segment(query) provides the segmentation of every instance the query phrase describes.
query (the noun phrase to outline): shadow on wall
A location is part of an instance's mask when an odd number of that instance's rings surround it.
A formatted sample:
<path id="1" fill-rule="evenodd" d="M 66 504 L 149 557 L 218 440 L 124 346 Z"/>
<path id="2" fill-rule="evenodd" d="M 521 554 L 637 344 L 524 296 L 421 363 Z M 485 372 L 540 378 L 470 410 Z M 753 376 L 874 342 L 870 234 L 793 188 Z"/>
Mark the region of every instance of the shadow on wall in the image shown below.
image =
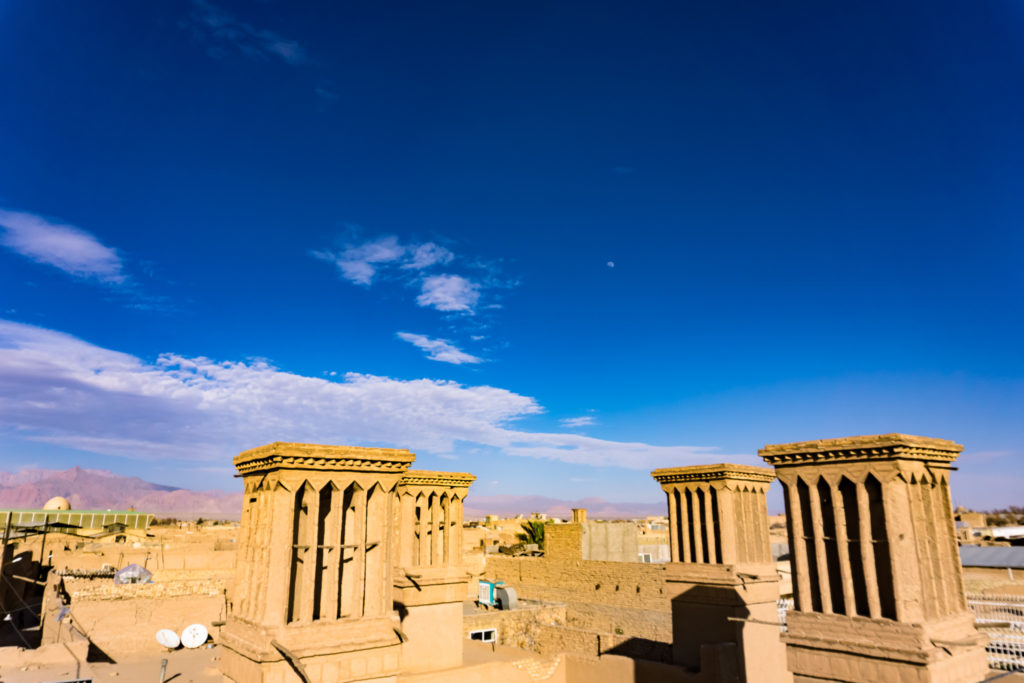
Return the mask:
<path id="1" fill-rule="evenodd" d="M 728 586 L 692 585 L 672 600 L 673 624 L 673 644 L 669 645 L 640 638 L 629 638 L 603 652 L 599 663 L 577 661 L 568 670 L 567 683 L 603 683 L 607 681 L 628 681 L 632 683 L 744 683 L 748 667 L 744 657 L 757 657 L 756 648 L 744 643 L 743 636 L 747 629 L 772 627 L 758 622 L 749 622 L 751 614 L 740 591 L 746 589 Z"/>
<path id="2" fill-rule="evenodd" d="M 53 597 L 58 607 L 69 602 L 67 594 L 58 590 L 47 600 L 46 589 L 52 566 L 44 565 L 33 559 L 33 551 L 27 550 L 15 554 L 13 542 L 3 549 L 2 575 L 0 575 L 0 647 L 14 646 L 35 650 L 43 644 L 44 626 L 40 618 L 44 610 L 44 602 L 49 621 L 44 625 L 46 629 L 70 628 L 76 633 L 71 637 L 89 640 L 87 662 L 116 662 L 107 653 L 93 643 L 75 619 L 57 623 Z"/>
<path id="3" fill-rule="evenodd" d="M 409 609 L 403 602 L 397 601 L 393 601 L 393 608 L 397 613 L 399 617 L 399 625 L 395 630 L 400 639 L 403 643 L 407 641 L 408 637 L 405 632 L 405 622 L 409 614 Z"/>
<path id="4" fill-rule="evenodd" d="M 0 646 L 16 646 L 34 648 L 39 646 L 40 630 L 39 614 L 44 592 L 44 584 L 49 568 L 40 566 L 33 558 L 33 554 L 30 550 L 14 554 L 14 543 L 3 548 L 3 572 L 0 578 L 0 638 Z"/>
<path id="5" fill-rule="evenodd" d="M 743 638 L 746 628 L 764 627 L 746 622 L 751 616 L 745 600 L 734 586 L 693 585 L 672 599 L 673 627 L 673 662 L 692 672 L 704 672 L 710 667 L 721 673 L 727 663 L 735 667 L 737 672 L 746 670 Z M 729 653 L 727 657 L 716 653 L 720 651 Z"/>
<path id="6" fill-rule="evenodd" d="M 107 663 L 111 664 L 116 663 L 116 660 L 103 650 L 97 646 L 90 639 L 89 642 L 87 657 L 87 662 L 96 663 Z"/>
<path id="7" fill-rule="evenodd" d="M 647 662 L 658 662 L 666 664 L 672 664 L 673 656 L 671 644 L 643 638 L 630 637 L 621 641 L 610 647 L 601 651 L 601 655 L 618 655 Z"/>

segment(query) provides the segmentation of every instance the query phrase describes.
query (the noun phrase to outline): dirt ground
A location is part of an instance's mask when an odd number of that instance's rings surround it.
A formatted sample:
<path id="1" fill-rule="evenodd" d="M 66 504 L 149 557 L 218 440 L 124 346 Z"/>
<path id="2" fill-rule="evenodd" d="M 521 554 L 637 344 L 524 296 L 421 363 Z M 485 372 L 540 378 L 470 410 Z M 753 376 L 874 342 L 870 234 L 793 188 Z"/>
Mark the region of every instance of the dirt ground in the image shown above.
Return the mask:
<path id="1" fill-rule="evenodd" d="M 38 668 L 28 667 L 6 667 L 0 661 L 0 683 L 45 683 L 91 677 L 95 683 L 110 683 L 116 681 L 123 683 L 160 683 L 161 659 L 166 658 L 168 662 L 164 683 L 222 683 L 223 679 L 217 668 L 220 651 L 219 647 L 215 646 L 193 650 L 181 649 L 164 654 L 142 655 L 132 658 L 126 657 L 115 663 L 89 662 L 78 665 L 72 663 Z"/>

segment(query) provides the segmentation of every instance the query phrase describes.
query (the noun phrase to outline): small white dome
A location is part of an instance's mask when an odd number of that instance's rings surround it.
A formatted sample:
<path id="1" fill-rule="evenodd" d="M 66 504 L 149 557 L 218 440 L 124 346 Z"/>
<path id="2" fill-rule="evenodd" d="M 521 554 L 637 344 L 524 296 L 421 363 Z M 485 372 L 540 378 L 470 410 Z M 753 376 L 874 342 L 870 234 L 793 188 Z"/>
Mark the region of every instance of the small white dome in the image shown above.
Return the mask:
<path id="1" fill-rule="evenodd" d="M 66 498 L 58 496 L 47 501 L 43 507 L 44 510 L 55 510 L 57 511 L 70 510 L 71 508 L 70 504 Z"/>

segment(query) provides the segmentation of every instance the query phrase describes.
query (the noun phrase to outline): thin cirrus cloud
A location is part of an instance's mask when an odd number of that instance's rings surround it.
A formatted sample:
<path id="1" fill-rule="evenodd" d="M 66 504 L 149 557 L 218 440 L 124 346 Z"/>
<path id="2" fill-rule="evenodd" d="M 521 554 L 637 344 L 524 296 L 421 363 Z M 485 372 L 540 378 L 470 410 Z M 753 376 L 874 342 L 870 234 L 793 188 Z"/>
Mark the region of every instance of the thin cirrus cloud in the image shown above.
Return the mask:
<path id="1" fill-rule="evenodd" d="M 358 244 L 349 244 L 337 251 L 321 250 L 312 252 L 313 256 L 335 264 L 342 278 L 354 284 L 369 287 L 380 278 L 395 279 L 420 288 L 415 302 L 420 306 L 444 312 L 474 315 L 481 300 L 482 284 L 466 276 L 450 273 L 429 272 L 434 269 L 449 265 L 457 258 L 450 250 L 433 242 L 403 244 L 396 236 L 384 236 Z"/>
<path id="2" fill-rule="evenodd" d="M 387 236 L 358 245 L 348 245 L 338 252 L 324 251 L 316 251 L 312 252 L 315 257 L 336 264 L 343 278 L 355 284 L 369 286 L 381 270 L 397 264 L 406 266 L 413 262 L 408 256 L 410 247 L 400 244 L 396 236 Z"/>
<path id="3" fill-rule="evenodd" d="M 54 222 L 35 214 L 23 212 L 0 210 L 0 244 L 17 253 L 38 263 L 53 266 L 75 277 L 98 280 L 108 284 L 123 284 L 126 280 L 123 270 L 123 262 L 115 249 L 105 246 L 93 235 L 75 226 Z"/>
<path id="4" fill-rule="evenodd" d="M 595 425 L 595 418 L 591 416 L 579 416 L 581 417 L 566 418 L 559 420 L 560 424 L 564 427 L 571 428 L 577 428 L 587 426 Z"/>
<path id="5" fill-rule="evenodd" d="M 473 314 L 480 298 L 479 285 L 458 275 L 443 274 L 428 277 L 423 280 L 421 292 L 417 299 L 419 305 L 425 307 L 432 307 L 440 311 L 449 312 L 459 312 Z"/>
<path id="6" fill-rule="evenodd" d="M 99 453 L 141 459 L 177 458 L 212 465 L 228 461 L 235 452 L 276 440 L 363 445 L 392 445 L 437 454 L 449 454 L 461 443 L 490 446 L 507 455 L 557 460 L 576 464 L 640 469 L 697 463 L 724 456 L 708 448 L 608 441 L 575 434 L 530 432 L 513 428 L 516 420 L 544 412 L 534 398 L 492 386 L 469 386 L 450 381 L 427 379 L 406 380 L 348 372 L 339 382 L 285 372 L 264 361 L 222 361 L 165 353 L 152 363 L 126 353 L 99 347 L 58 331 L 0 319 L 0 433 Z"/>
<path id="7" fill-rule="evenodd" d="M 447 249 L 432 242 L 417 244 L 401 244 L 396 236 L 386 236 L 360 244 L 348 245 L 338 251 L 321 250 L 312 252 L 315 257 L 336 264 L 343 278 L 355 284 L 370 286 L 379 274 L 395 272 L 405 275 L 437 265 L 444 265 L 452 261 L 454 254 Z"/>
<path id="8" fill-rule="evenodd" d="M 426 353 L 428 359 L 457 365 L 481 363 L 483 359 L 464 352 L 448 340 L 433 338 L 423 335 L 405 332 L 399 332 L 395 335 L 402 340 L 412 344 Z"/>
<path id="9" fill-rule="evenodd" d="M 296 41 L 287 39 L 272 31 L 257 28 L 246 22 L 240 20 L 221 8 L 205 0 L 193 0 L 193 10 L 189 26 L 197 40 L 207 44 L 207 54 L 217 58 L 223 58 L 232 49 L 250 58 L 260 60 L 275 58 L 292 65 L 302 64 L 308 61 L 306 50 Z"/>

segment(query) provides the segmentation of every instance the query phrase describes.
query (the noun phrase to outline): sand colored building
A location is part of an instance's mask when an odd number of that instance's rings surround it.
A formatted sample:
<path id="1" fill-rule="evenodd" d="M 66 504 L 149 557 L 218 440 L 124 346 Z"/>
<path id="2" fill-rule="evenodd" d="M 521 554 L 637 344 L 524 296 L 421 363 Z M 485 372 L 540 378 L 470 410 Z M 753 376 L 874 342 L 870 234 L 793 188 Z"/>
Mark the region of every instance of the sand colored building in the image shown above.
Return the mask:
<path id="1" fill-rule="evenodd" d="M 541 623 L 535 627 L 535 650 L 547 653 L 553 645 L 578 655 L 596 656 L 609 667 L 593 666 L 592 675 L 611 670 L 616 656 L 625 656 L 636 662 L 660 662 L 658 673 L 642 674 L 639 663 L 631 677 L 594 680 L 653 681 L 789 681 L 777 625 L 778 577 L 768 553 L 766 509 L 763 494 L 775 475 L 770 469 L 721 465 L 659 470 L 653 473 L 669 494 L 689 503 L 673 506 L 668 533 L 678 539 L 676 549 L 686 560 L 659 564 L 599 560 L 588 556 L 586 532 L 590 525 L 583 510 L 574 511 L 574 522 L 547 529 L 546 556 L 539 558 L 488 557 L 486 576 L 515 585 L 521 596 L 565 607 L 564 623 Z M 713 551 L 698 558 L 691 540 L 698 537 Z M 636 537 L 635 524 L 630 524 L 631 534 L 620 539 L 627 545 Z M 731 560 L 722 563 L 720 553 Z"/>
<path id="2" fill-rule="evenodd" d="M 220 664 L 226 677 L 239 683 L 291 681 L 298 671 L 316 681 L 386 680 L 400 671 L 401 639 L 392 608 L 393 563 L 392 546 L 396 514 L 395 488 L 415 457 L 407 450 L 275 443 L 241 453 L 233 461 L 245 483 L 234 600 L 222 638 L 225 650 Z"/>
<path id="3" fill-rule="evenodd" d="M 613 521 L 607 522 L 584 521 L 549 526 L 546 532 L 546 554 L 550 559 L 594 561 L 623 562 L 635 563 L 639 561 L 638 554 L 638 536 L 636 523 L 627 521 Z M 576 509 L 573 513 L 586 520 L 586 510 Z"/>
<path id="4" fill-rule="evenodd" d="M 765 446 L 759 454 L 774 467 L 784 488 L 792 554 L 796 609 L 789 614 L 786 641 L 789 667 L 798 681 L 911 681 L 918 683 L 982 681 L 987 671 L 983 637 L 976 630 L 965 597 L 952 515 L 948 473 L 963 447 L 948 440 L 895 434 Z"/>
<path id="5" fill-rule="evenodd" d="M 463 502 L 475 477 L 471 474 L 409 470 L 403 475 L 396 489 L 397 501 L 394 534 L 396 551 L 393 596 L 395 606 L 400 614 L 404 641 L 401 662 L 403 671 L 412 672 L 452 668 L 463 664 L 463 603 L 470 574 L 463 562 Z"/>
<path id="6" fill-rule="evenodd" d="M 691 670 L 715 669 L 734 673 L 735 680 L 753 683 L 793 680 L 786 669 L 784 652 L 777 628 L 765 628 L 775 622 L 779 595 L 779 581 L 769 550 L 765 493 L 775 474 L 766 468 L 727 464 L 659 469 L 651 473 L 667 494 L 669 513 L 669 534 L 673 562 L 668 565 L 667 583 L 671 590 L 674 662 Z"/>
<path id="7" fill-rule="evenodd" d="M 43 647 L 78 646 L 88 633 L 89 647 L 118 659 L 156 650 L 153 630 L 199 622 L 209 626 L 226 680 L 238 683 L 540 683 L 737 683 L 807 681 L 975 682 L 989 676 L 981 638 L 967 609 L 954 540 L 947 474 L 961 447 L 951 442 L 898 435 L 767 446 L 760 454 L 777 469 L 725 465 L 667 468 L 652 473 L 667 495 L 668 529 L 661 529 L 673 561 L 653 565 L 636 561 L 637 526 L 587 522 L 585 509 L 573 510 L 573 523 L 548 526 L 548 553 L 543 558 L 474 554 L 476 569 L 467 568 L 462 506 L 474 478 L 471 474 L 409 470 L 415 456 L 406 450 L 277 443 L 244 452 L 234 460 L 246 488 L 239 528 L 150 530 L 152 537 L 126 544 L 47 542 L 47 565 L 80 568 L 135 561 L 155 569 L 154 583 L 117 587 L 87 571 L 49 577 L 43 609 Z M 777 473 L 786 490 L 797 605 L 781 638 L 777 621 L 778 575 L 772 563 L 764 494 Z M 508 611 L 476 606 L 464 599 L 480 571 L 519 592 L 519 607 Z M 19 547 L 25 558 L 43 556 L 41 538 Z M 470 640 L 484 630 L 499 634 L 495 648 Z M 15 660 L 0 652 L 0 670 Z M 68 514 L 57 501 L 47 513 Z"/>
<path id="8" fill-rule="evenodd" d="M 551 658 L 534 666 L 466 644 L 466 590 L 473 578 L 463 558 L 462 509 L 473 475 L 409 470 L 415 456 L 406 450 L 277 443 L 241 453 L 234 461 L 246 484 L 234 591 L 222 635 L 221 671 L 233 682 L 516 683 L 530 681 L 606 683 L 786 683 L 790 681 L 981 681 L 987 673 L 983 644 L 967 611 L 955 553 L 946 472 L 960 447 L 939 440 L 892 436 L 767 447 L 761 453 L 777 470 L 734 465 L 667 468 L 651 473 L 666 492 L 672 561 L 658 565 L 585 559 L 585 510 L 574 511 L 574 522 L 549 528 L 547 557 L 487 557 L 487 578 L 504 580 L 533 602 L 526 611 L 472 613 L 471 628 L 497 628 L 507 619 L 511 628 L 541 640 L 529 647 Z M 781 637 L 776 616 L 780 582 L 770 553 L 765 494 L 777 471 L 786 488 L 799 608 L 789 616 L 789 635 Z"/>

